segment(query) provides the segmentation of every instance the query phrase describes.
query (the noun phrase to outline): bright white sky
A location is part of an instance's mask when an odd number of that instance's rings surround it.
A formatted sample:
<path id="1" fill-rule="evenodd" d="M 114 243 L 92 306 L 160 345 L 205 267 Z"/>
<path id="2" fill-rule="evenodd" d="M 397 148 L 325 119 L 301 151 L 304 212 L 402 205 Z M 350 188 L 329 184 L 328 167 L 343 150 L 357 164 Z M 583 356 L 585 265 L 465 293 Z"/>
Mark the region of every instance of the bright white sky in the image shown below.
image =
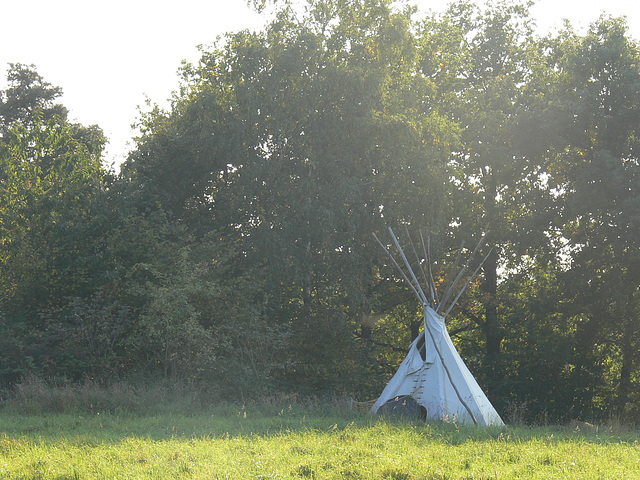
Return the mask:
<path id="1" fill-rule="evenodd" d="M 120 0 L 100 1 L 78 0 L 0 0 L 3 23 L 0 33 L 0 89 L 6 87 L 6 70 L 8 62 L 33 64 L 46 81 L 63 89 L 62 103 L 70 110 L 70 118 L 86 125 L 97 124 L 103 129 L 109 140 L 106 163 L 119 165 L 125 158 L 133 133 L 130 127 L 137 118 L 138 106 L 144 105 L 146 97 L 162 105 L 178 85 L 177 71 L 183 59 L 194 62 L 198 59 L 197 45 L 213 43 L 218 35 L 244 28 L 255 28 L 264 22 L 260 16 L 247 7 L 245 0 Z M 560 27 L 565 17 L 577 28 L 585 28 L 604 12 L 614 16 L 626 15 L 633 38 L 640 39 L 640 2 L 632 0 L 538 0 L 532 11 L 541 34 Z M 449 0 L 409 0 L 424 9 L 442 10 L 449 4 Z"/>

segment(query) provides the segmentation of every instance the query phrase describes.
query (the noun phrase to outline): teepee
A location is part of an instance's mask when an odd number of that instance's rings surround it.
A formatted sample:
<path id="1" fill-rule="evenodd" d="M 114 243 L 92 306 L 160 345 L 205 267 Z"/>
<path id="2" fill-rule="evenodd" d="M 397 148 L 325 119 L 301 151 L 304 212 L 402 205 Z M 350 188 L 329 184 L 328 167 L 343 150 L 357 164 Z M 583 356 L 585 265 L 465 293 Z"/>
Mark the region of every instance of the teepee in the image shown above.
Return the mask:
<path id="1" fill-rule="evenodd" d="M 502 420 L 459 355 L 448 333 L 445 323 L 445 318 L 479 270 L 487 256 L 480 263 L 473 273 L 469 274 L 469 266 L 484 238 L 478 244 L 465 265 L 459 268 L 461 248 L 453 268 L 446 283 L 446 288 L 439 298 L 431 272 L 430 252 L 428 235 L 420 235 L 424 258 L 420 259 L 407 229 L 407 235 L 414 255 L 420 266 L 422 286 L 411 266 L 393 230 L 389 228 L 393 242 L 402 260 L 398 262 L 385 245 L 374 235 L 424 308 L 424 329 L 411 344 L 406 357 L 371 409 L 371 413 L 420 411 L 424 418 L 485 426 L 495 426 L 504 425 Z"/>

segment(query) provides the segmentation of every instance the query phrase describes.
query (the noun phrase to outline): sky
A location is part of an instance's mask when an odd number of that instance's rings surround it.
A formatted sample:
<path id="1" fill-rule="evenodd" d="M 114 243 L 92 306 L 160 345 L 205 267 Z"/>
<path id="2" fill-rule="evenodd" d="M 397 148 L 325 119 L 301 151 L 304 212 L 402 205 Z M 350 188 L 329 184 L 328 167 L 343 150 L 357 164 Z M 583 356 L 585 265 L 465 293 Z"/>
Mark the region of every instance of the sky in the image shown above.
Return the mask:
<path id="1" fill-rule="evenodd" d="M 264 24 L 264 18 L 248 7 L 245 0 L 58 0 L 0 0 L 3 23 L 0 33 L 0 89 L 5 88 L 8 63 L 33 64 L 46 81 L 63 89 L 64 94 L 60 101 L 70 110 L 70 119 L 86 125 L 99 124 L 109 141 L 105 156 L 105 164 L 117 166 L 125 159 L 135 133 L 132 127 L 147 99 L 164 107 L 178 85 L 178 71 L 183 60 L 195 63 L 199 57 L 197 45 L 210 45 L 222 34 L 247 28 L 255 29 Z M 631 0 L 538 0 L 531 11 L 538 26 L 538 33 L 545 34 L 561 27 L 564 19 L 569 19 L 576 29 L 585 29 L 603 13 L 615 16 L 626 16 L 631 36 L 640 40 L 640 2 Z M 443 11 L 450 0 L 409 0 L 423 10 Z"/>

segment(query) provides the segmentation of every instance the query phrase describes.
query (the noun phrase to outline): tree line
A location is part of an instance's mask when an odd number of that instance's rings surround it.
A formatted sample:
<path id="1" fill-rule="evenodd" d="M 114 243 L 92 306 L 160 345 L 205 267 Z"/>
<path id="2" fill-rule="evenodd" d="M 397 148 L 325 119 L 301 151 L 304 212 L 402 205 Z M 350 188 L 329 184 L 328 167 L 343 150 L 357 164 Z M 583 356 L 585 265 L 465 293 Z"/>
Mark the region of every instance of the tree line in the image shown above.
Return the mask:
<path id="1" fill-rule="evenodd" d="M 640 51 L 623 18 L 599 17 L 584 34 L 570 28 L 542 37 L 534 33 L 529 3 L 506 1 L 483 7 L 462 0 L 442 11 L 419 16 L 415 7 L 384 0 L 307 0 L 302 6 L 277 2 L 272 19 L 262 30 L 231 33 L 201 51 L 199 62 L 181 67 L 181 85 L 165 109 L 155 106 L 141 114 L 133 149 L 117 174 L 101 164 L 105 138 L 99 127 L 72 123 L 59 99 L 63 91 L 42 79 L 33 66 L 10 64 L 7 88 L 0 95 L 0 378 L 7 386 L 30 374 L 71 379 L 176 379 L 228 398 L 247 399 L 276 391 L 310 395 L 350 394 L 362 399 L 377 396 L 421 328 L 420 310 L 371 235 L 391 227 L 405 235 L 430 230 L 434 277 L 443 284 L 455 258 L 488 232 L 483 271 L 448 319 L 456 346 L 501 414 L 517 409 L 530 420 L 579 418 L 602 419 L 614 415 L 640 421 L 640 323 L 638 319 L 640 272 Z"/>

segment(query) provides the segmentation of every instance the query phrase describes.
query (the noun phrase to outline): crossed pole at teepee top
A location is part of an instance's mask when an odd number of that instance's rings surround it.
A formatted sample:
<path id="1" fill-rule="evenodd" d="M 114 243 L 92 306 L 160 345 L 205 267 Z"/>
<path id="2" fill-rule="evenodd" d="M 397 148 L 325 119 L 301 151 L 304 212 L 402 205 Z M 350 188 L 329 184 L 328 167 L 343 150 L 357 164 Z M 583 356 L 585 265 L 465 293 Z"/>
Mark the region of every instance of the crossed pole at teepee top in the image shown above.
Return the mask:
<path id="1" fill-rule="evenodd" d="M 464 245 L 464 241 L 461 245 L 452 268 L 445 283 L 446 287 L 441 297 L 438 295 L 431 269 L 430 238 L 427 230 L 426 238 L 420 233 L 423 248 L 424 258 L 421 260 L 405 224 L 407 236 L 413 252 L 419 265 L 425 264 L 421 271 L 425 287 L 421 286 L 392 228 L 388 227 L 392 240 L 409 274 L 406 273 L 387 247 L 380 240 L 374 232 L 373 236 L 386 253 L 421 303 L 429 305 L 434 311 L 443 317 L 448 315 L 470 283 L 476 276 L 493 250 L 491 249 L 463 285 L 448 306 L 447 305 L 453 294 L 464 277 L 479 248 L 484 242 L 489 232 L 484 234 L 474 249 L 467 261 L 459 271 L 457 271 L 462 249 Z"/>

